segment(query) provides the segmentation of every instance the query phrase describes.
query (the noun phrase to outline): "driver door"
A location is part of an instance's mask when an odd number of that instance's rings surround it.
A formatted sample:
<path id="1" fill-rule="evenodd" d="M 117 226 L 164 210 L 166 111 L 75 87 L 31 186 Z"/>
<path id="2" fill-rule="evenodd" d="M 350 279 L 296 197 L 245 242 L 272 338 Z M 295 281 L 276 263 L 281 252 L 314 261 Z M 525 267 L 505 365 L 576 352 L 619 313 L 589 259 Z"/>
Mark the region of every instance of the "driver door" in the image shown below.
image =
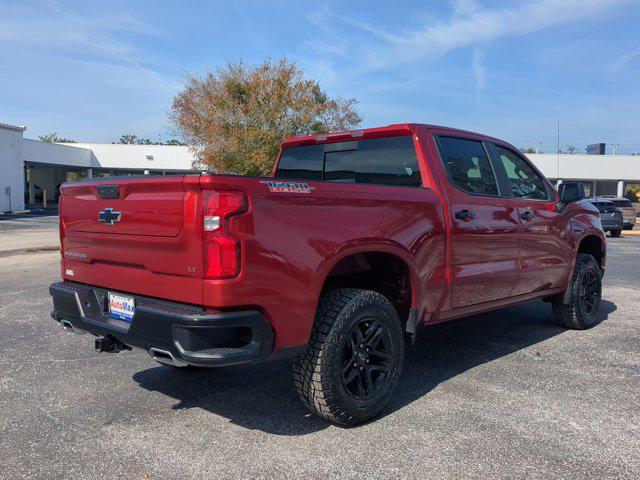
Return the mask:
<path id="1" fill-rule="evenodd" d="M 510 198 L 504 198 L 506 203 L 516 209 L 521 223 L 521 229 L 518 247 L 519 276 L 512 295 L 519 295 L 561 286 L 563 285 L 570 267 L 571 255 L 570 235 L 568 222 L 564 221 L 557 207 L 556 193 L 546 179 L 520 154 L 505 146 L 492 144 L 492 154 L 510 190 Z"/>

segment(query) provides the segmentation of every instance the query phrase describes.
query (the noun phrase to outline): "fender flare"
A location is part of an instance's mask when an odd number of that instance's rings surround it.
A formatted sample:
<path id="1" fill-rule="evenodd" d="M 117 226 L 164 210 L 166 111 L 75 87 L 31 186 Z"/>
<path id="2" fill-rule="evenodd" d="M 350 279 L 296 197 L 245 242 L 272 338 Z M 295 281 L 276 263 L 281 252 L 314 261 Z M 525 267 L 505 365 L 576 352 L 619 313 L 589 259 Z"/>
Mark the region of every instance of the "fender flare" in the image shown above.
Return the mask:
<path id="1" fill-rule="evenodd" d="M 415 308 L 420 298 L 422 298 L 422 286 L 419 279 L 419 274 L 413 258 L 409 251 L 398 243 L 385 239 L 356 239 L 343 244 L 336 248 L 332 254 L 328 255 L 315 271 L 312 277 L 311 287 L 315 294 L 315 298 L 319 299 L 322 288 L 331 270 L 342 260 L 350 256 L 361 253 L 387 253 L 395 256 L 402 260 L 408 269 L 411 294 L 411 307 Z"/>
<path id="2" fill-rule="evenodd" d="M 594 236 L 599 237 L 604 247 L 606 247 L 606 238 L 601 230 L 588 227 L 581 231 L 579 236 L 574 241 L 574 253 L 569 271 L 569 276 L 566 289 L 562 298 L 562 303 L 567 306 L 570 302 L 573 283 L 573 274 L 575 267 L 579 247 L 584 239 L 589 236 Z M 577 234 L 575 227 L 572 225 L 572 231 Z M 606 258 L 606 248 L 605 248 L 603 260 Z M 604 269 L 601 265 L 601 276 L 604 272 Z"/>

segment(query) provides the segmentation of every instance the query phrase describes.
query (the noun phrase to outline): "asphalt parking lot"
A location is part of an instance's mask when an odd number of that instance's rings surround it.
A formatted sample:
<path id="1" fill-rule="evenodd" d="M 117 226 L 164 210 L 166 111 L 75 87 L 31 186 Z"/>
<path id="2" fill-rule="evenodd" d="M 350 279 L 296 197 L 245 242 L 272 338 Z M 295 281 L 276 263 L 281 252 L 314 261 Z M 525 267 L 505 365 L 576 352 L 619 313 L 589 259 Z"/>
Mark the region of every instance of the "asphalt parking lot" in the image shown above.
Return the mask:
<path id="1" fill-rule="evenodd" d="M 552 324 L 549 306 L 539 301 L 424 330 L 414 349 L 408 355 L 398 392 L 384 415 L 375 422 L 353 429 L 337 428 L 309 415 L 295 395 L 289 361 L 185 373 L 155 364 L 144 351 L 113 354 L 95 354 L 91 336 L 66 334 L 49 317 L 48 285 L 58 279 L 58 252 L 46 252 L 10 255 L 1 258 L 0 323 L 0 478 L 368 478 L 638 478 L 640 470 L 640 267 L 640 236 L 609 239 L 609 254 L 600 324 L 588 331 L 566 331 Z"/>

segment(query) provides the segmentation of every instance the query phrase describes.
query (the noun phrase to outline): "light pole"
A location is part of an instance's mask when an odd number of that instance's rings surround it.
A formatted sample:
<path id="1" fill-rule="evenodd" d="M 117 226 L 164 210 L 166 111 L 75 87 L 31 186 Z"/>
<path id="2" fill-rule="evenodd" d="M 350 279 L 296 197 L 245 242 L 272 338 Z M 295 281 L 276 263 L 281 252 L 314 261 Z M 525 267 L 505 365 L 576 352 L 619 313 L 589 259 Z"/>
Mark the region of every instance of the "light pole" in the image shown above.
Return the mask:
<path id="1" fill-rule="evenodd" d="M 557 182 L 559 185 L 560 179 L 560 122 L 558 119 L 557 124 L 557 174 L 556 176 Z"/>

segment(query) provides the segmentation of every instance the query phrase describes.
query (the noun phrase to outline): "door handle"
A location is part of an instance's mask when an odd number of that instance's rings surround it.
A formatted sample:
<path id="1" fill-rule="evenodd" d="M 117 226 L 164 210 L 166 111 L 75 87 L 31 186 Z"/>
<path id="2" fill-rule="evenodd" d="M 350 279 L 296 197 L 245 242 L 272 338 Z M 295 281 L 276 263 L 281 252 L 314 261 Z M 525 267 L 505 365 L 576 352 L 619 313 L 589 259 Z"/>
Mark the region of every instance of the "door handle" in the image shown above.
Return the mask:
<path id="1" fill-rule="evenodd" d="M 454 213 L 454 217 L 459 220 L 463 220 L 465 222 L 469 222 L 475 218 L 475 214 L 471 211 L 465 209 Z"/>
<path id="2" fill-rule="evenodd" d="M 532 221 L 535 217 L 533 213 L 530 211 L 525 211 L 520 214 L 520 218 L 528 222 Z"/>

